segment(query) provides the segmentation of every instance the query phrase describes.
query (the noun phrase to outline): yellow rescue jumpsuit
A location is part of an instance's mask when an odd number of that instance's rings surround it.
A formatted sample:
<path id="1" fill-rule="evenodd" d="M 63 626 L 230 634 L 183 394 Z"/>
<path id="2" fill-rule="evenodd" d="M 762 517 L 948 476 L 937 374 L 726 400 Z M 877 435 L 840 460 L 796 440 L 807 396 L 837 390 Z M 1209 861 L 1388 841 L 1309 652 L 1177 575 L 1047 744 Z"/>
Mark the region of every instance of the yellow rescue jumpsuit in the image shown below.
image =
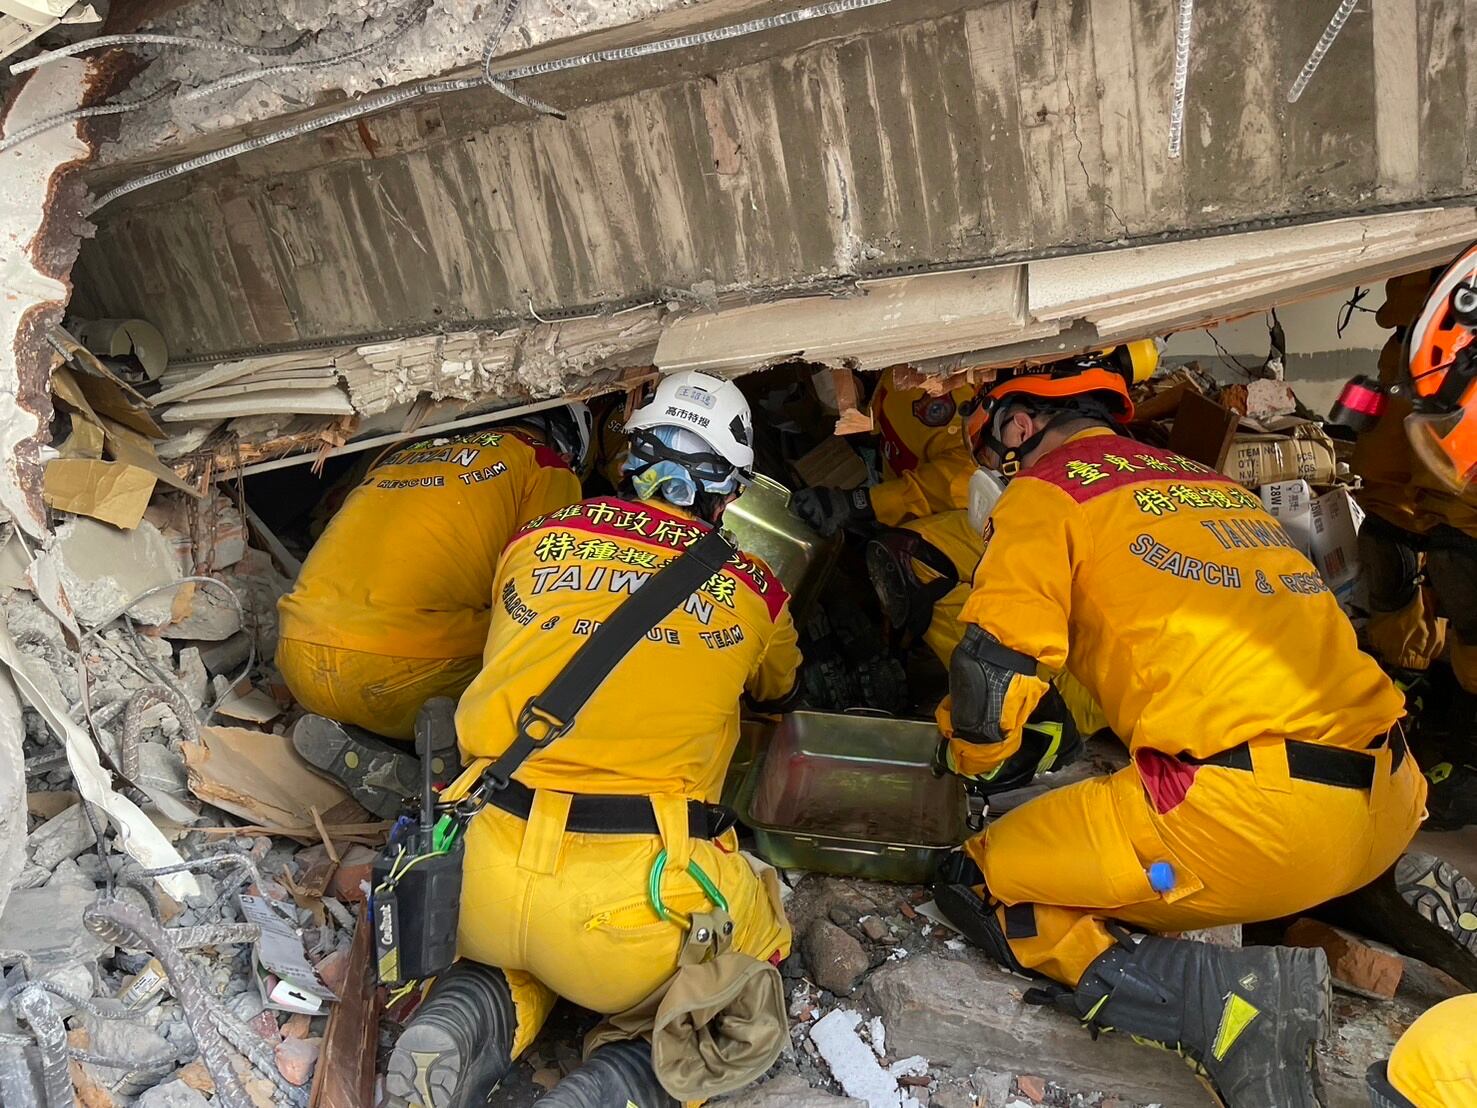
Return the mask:
<path id="1" fill-rule="evenodd" d="M 963 608 L 972 591 L 971 582 L 985 548 L 985 540 L 970 525 L 967 511 L 952 511 L 902 523 L 902 529 L 914 531 L 945 555 L 953 564 L 960 583 L 935 604 L 924 641 L 946 669 L 964 633 Z M 1090 736 L 1109 725 L 1093 698 L 1069 672 L 1064 670 L 1053 680 L 1082 737 Z M 919 581 L 926 584 L 938 578 L 937 571 L 915 559 L 912 564 Z"/>
<path id="2" fill-rule="evenodd" d="M 1443 1001 L 1422 1014 L 1396 1043 L 1387 1066 L 1387 1078 L 1391 1085 L 1417 1108 L 1477 1108 L 1477 1004 L 1477 994 L 1466 994 Z"/>
<path id="3" fill-rule="evenodd" d="M 958 413 L 959 404 L 970 398 L 974 391 L 966 386 L 940 396 L 931 396 L 922 389 L 899 390 L 894 385 L 894 370 L 886 370 L 870 402 L 879 434 L 885 479 L 870 490 L 870 501 L 878 522 L 893 527 L 904 521 L 968 506 L 968 481 L 976 468 L 963 434 L 963 422 Z"/>
<path id="4" fill-rule="evenodd" d="M 1415 589 L 1407 603 L 1392 602 L 1390 610 L 1380 610 L 1380 591 L 1399 592 L 1405 582 L 1378 580 L 1388 572 L 1401 578 L 1415 568 L 1383 570 L 1389 545 L 1373 526 L 1361 538 L 1361 550 L 1370 578 L 1371 617 L 1365 630 L 1372 650 L 1389 665 L 1423 671 L 1449 645 L 1452 668 L 1465 690 L 1477 695 L 1477 613 L 1471 610 L 1477 590 L 1470 582 L 1477 554 L 1439 566 L 1427 565 L 1427 581 Z M 1408 400 L 1396 395 L 1388 398 L 1388 409 L 1372 430 L 1359 434 L 1351 467 L 1364 481 L 1355 497 L 1369 514 L 1406 532 L 1426 536 L 1442 525 L 1469 537 L 1477 549 L 1477 484 L 1460 494 L 1453 492 L 1414 455 L 1403 423 L 1411 408 Z M 1394 337 L 1383 348 L 1379 361 L 1380 379 L 1387 386 L 1402 380 L 1403 343 Z M 1434 554 L 1437 559 L 1451 559 L 1451 554 Z"/>
<path id="5" fill-rule="evenodd" d="M 292 591 L 279 601 L 280 633 L 276 662 L 294 697 L 310 711 L 390 737 L 411 739 L 415 715 L 423 701 L 438 695 L 458 697 L 478 671 L 492 603 L 494 571 L 503 548 L 526 520 L 579 500 L 579 482 L 558 453 L 520 433 L 497 429 L 427 440 L 396 450 L 371 469 L 328 525 L 307 558 Z"/>
<path id="6" fill-rule="evenodd" d="M 686 913 L 711 907 L 686 869 L 694 859 L 727 898 L 735 927 L 733 949 L 763 960 L 783 958 L 790 949 L 790 933 L 773 879 L 763 882 L 741 854 L 732 830 L 709 842 L 688 839 L 687 800 L 716 803 L 739 732 L 739 700 L 746 690 L 759 702 L 781 699 L 793 689 L 800 658 L 786 591 L 762 560 L 741 553 L 632 649 L 583 707 L 569 732 L 525 762 L 514 778 L 537 792 L 528 822 L 489 805 L 467 827 L 459 955 L 506 970 L 519 1012 L 518 1050 L 532 1037 L 556 994 L 599 1013 L 620 1013 L 648 995 L 675 972 L 683 931 L 657 917 L 647 898 L 647 877 L 660 850 L 669 852 L 662 893 L 667 907 Z M 555 512 L 524 529 L 508 548 L 496 577 L 497 602 L 481 672 L 462 697 L 456 726 L 465 758 L 497 757 L 510 744 L 524 703 L 547 687 L 594 629 L 644 580 L 709 528 L 664 503 L 600 497 Z M 572 833 L 564 830 L 571 794 L 649 796 L 664 834 L 658 837 Z"/>
<path id="7" fill-rule="evenodd" d="M 999 912 L 1008 941 L 1020 962 L 1071 986 L 1113 942 L 1104 917 L 1164 933 L 1293 914 L 1371 881 L 1396 861 L 1421 820 L 1426 784 L 1409 755 L 1393 773 L 1390 745 L 1379 745 L 1372 790 L 1337 787 L 1290 777 L 1284 739 L 1361 751 L 1380 741 L 1402 715 L 1402 695 L 1356 644 L 1354 630 L 1312 566 L 1252 494 L 1199 463 L 1099 430 L 1077 435 L 1013 479 L 986 526 L 987 547 L 962 617 L 1039 663 L 1045 677 L 1067 666 L 1097 700 L 1134 759 L 1123 771 L 1056 790 L 1005 815 L 965 847 L 984 873 L 988 893 L 1006 905 L 1033 905 L 1034 912 Z M 961 774 L 986 773 L 1020 747 L 1017 723 L 1000 744 L 973 744 L 952 737 L 950 756 Z M 1188 763 L 1244 744 L 1250 749 L 1252 771 Z M 1174 888 L 1156 894 L 1145 871 L 1160 860 L 1172 864 Z M 939 709 L 940 727 L 951 736 L 948 702 Z"/>

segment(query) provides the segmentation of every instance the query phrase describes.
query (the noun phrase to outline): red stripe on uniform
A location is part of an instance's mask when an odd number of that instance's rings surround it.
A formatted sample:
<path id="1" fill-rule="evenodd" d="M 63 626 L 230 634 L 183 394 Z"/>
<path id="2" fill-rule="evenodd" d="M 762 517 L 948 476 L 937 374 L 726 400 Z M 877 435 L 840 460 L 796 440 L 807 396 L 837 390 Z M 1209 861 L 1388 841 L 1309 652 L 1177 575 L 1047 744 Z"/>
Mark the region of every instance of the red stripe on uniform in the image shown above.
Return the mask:
<path id="1" fill-rule="evenodd" d="M 881 404 L 877 404 L 878 424 L 884 457 L 894 474 L 901 475 L 910 472 L 919 465 L 919 458 L 903 441 L 889 419 Z"/>
<path id="2" fill-rule="evenodd" d="M 540 467 L 572 470 L 563 455 L 532 435 L 520 429 L 515 429 L 504 432 L 528 445 L 534 452 L 535 460 Z"/>
<path id="3" fill-rule="evenodd" d="M 1116 435 L 1097 435 L 1062 444 L 1022 471 L 1020 476 L 1040 479 L 1061 488 L 1080 503 L 1123 487 L 1164 480 L 1191 481 L 1199 483 L 1236 483 L 1229 477 L 1181 455 Z"/>
<path id="4" fill-rule="evenodd" d="M 531 521 L 517 533 L 515 542 L 535 532 L 562 529 L 614 539 L 634 540 L 681 552 L 712 528 L 706 523 L 660 510 L 648 503 L 601 496 L 572 505 Z M 723 572 L 731 575 L 763 601 L 772 620 L 776 619 L 790 595 L 770 568 L 759 557 L 741 552 L 724 567 Z"/>

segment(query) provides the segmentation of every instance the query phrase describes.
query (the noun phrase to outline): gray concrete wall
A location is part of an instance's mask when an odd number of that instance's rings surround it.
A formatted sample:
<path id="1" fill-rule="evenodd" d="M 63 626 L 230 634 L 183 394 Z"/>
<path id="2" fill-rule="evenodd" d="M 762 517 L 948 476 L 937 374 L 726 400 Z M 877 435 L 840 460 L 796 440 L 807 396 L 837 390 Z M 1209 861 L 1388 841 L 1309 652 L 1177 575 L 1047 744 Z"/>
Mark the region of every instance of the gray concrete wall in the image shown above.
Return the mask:
<path id="1" fill-rule="evenodd" d="M 1167 157 L 1173 0 L 900 0 L 865 11 L 690 52 L 533 79 L 526 90 L 569 110 L 569 120 L 533 119 L 488 91 L 439 98 L 294 141 L 135 194 L 104 210 L 78 265 L 77 312 L 150 317 L 162 327 L 178 357 L 459 325 L 669 297 L 790 289 L 849 277 L 1036 255 L 1469 195 L 1477 188 L 1477 93 L 1466 37 L 1477 37 L 1477 0 L 1390 0 L 1416 42 L 1376 35 L 1371 13 L 1357 11 L 1300 103 L 1287 105 L 1284 94 L 1324 26 L 1327 5 L 1228 0 L 1198 5 L 1183 158 Z"/>

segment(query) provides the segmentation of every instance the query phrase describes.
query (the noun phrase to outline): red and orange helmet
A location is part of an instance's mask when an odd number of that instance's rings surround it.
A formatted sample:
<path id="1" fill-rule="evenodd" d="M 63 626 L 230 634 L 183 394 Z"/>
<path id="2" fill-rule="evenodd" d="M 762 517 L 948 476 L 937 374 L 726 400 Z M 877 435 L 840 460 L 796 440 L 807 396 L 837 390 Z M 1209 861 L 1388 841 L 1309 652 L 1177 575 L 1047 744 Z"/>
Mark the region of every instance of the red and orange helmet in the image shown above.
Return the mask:
<path id="1" fill-rule="evenodd" d="M 1035 448 L 1046 429 L 1014 449 L 1005 446 L 998 436 L 996 417 L 1014 402 L 1024 402 L 1027 406 L 1059 410 L 1063 420 L 1088 414 L 1123 424 L 1132 418 L 1134 409 L 1128 386 L 1150 376 L 1158 362 L 1158 345 L 1151 339 L 1072 356 L 1040 365 L 1003 369 L 995 379 L 983 386 L 966 418 L 965 431 L 977 461 L 984 446 L 999 456 L 1001 472 L 1010 477 L 1020 469 L 1021 459 Z"/>
<path id="2" fill-rule="evenodd" d="M 1410 396 L 1414 410 L 1405 422 L 1413 448 L 1429 469 L 1459 493 L 1477 478 L 1477 242 L 1470 246 L 1437 278 L 1408 337 L 1408 365 Z"/>

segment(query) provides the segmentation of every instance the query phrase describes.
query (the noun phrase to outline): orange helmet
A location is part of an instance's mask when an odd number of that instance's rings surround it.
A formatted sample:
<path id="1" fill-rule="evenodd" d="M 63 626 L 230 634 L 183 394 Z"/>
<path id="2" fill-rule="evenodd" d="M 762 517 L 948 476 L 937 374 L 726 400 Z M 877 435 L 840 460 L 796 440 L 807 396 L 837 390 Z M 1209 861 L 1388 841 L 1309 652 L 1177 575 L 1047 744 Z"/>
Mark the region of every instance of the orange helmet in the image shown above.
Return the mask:
<path id="1" fill-rule="evenodd" d="M 1414 410 L 1405 422 L 1412 446 L 1430 470 L 1459 492 L 1477 478 L 1477 242 L 1468 247 L 1436 280 L 1408 337 L 1408 362 L 1410 395 Z"/>
<path id="2" fill-rule="evenodd" d="M 1020 468 L 1022 458 L 1032 452 L 1052 425 L 1085 416 L 1121 423 L 1132 418 L 1134 408 L 1127 384 L 1136 378 L 1138 361 L 1127 346 L 1121 346 L 1102 352 L 1087 353 L 1036 366 L 1024 366 L 1002 371 L 996 379 L 981 388 L 964 422 L 966 434 L 977 461 L 983 445 L 999 456 L 1001 473 L 1012 477 Z M 1050 409 L 1056 413 L 1046 426 L 1017 447 L 1007 447 L 998 437 L 995 418 L 1017 402 L 1033 409 Z"/>

